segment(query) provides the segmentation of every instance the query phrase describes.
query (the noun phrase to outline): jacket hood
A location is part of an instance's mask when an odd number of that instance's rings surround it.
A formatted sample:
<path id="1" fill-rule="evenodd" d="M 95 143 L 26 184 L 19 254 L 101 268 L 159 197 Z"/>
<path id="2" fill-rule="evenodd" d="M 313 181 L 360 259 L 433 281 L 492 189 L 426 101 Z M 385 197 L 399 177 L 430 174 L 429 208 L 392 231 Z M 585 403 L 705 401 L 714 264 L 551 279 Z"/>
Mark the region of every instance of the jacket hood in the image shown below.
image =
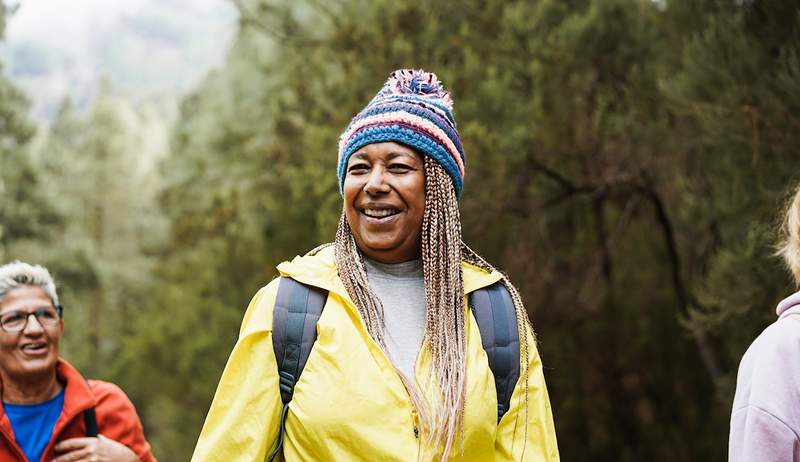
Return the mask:
<path id="1" fill-rule="evenodd" d="M 303 256 L 296 256 L 292 261 L 280 263 L 277 268 L 281 276 L 290 277 L 300 282 L 334 292 L 341 294 L 346 294 L 347 292 L 338 276 L 338 271 L 335 264 L 335 255 L 333 243 L 314 250 Z"/>
<path id="2" fill-rule="evenodd" d="M 347 292 L 342 283 L 335 264 L 335 250 L 333 244 L 329 244 L 304 256 L 297 256 L 292 261 L 279 264 L 277 268 L 281 275 L 291 277 L 300 282 L 318 287 L 346 296 Z M 500 280 L 503 276 L 497 271 L 488 272 L 467 262 L 462 262 L 465 294 L 490 285 Z"/>
<path id="3" fill-rule="evenodd" d="M 779 318 L 792 314 L 800 314 L 800 292 L 797 292 L 781 301 L 776 308 L 776 312 Z"/>

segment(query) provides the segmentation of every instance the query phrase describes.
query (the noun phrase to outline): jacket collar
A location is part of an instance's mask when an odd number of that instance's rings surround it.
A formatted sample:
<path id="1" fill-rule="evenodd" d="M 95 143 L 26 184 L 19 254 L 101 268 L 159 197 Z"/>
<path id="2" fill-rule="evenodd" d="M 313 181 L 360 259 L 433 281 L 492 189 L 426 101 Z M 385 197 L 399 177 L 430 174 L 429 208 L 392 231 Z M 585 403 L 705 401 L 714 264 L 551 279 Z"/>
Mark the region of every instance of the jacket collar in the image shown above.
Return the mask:
<path id="1" fill-rule="evenodd" d="M 349 300 L 349 296 L 339 276 L 335 263 L 335 251 L 332 243 L 316 251 L 301 257 L 297 256 L 290 262 L 282 262 L 277 268 L 282 276 L 290 277 L 300 282 L 327 290 Z M 462 262 L 462 269 L 464 288 L 466 294 L 490 285 L 500 280 L 503 276 L 497 271 L 489 272 L 466 262 Z"/>
<path id="2" fill-rule="evenodd" d="M 58 378 L 64 385 L 64 402 L 61 414 L 56 423 L 53 433 L 55 435 L 69 422 L 78 414 L 92 407 L 96 406 L 96 401 L 87 382 L 75 368 L 62 358 L 59 358 L 56 365 L 56 374 Z M 13 432 L 9 421 L 1 402 L 0 404 L 0 434 L 3 434 L 9 441 L 13 441 Z"/>
<path id="3" fill-rule="evenodd" d="M 72 365 L 62 358 L 59 358 L 56 368 L 56 373 L 59 378 L 65 385 L 64 407 L 62 414 L 69 419 L 75 415 L 97 405 L 96 401 L 90 388 L 87 381 L 84 378 Z"/>
<path id="4" fill-rule="evenodd" d="M 64 410 L 67 411 L 67 405 L 76 410 L 76 413 L 97 405 L 88 384 L 79 372 L 63 358 L 58 358 L 56 365 L 56 374 L 57 378 L 64 386 Z M 5 415 L 4 408 L 0 404 L 0 417 Z"/>

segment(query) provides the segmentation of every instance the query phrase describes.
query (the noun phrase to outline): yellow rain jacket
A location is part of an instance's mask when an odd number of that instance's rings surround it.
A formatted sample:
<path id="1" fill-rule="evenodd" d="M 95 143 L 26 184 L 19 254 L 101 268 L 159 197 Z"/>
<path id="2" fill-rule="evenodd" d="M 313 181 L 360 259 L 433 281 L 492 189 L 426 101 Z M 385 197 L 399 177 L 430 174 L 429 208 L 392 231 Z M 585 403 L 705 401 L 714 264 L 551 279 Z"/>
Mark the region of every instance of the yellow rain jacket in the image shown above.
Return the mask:
<path id="1" fill-rule="evenodd" d="M 409 396 L 393 365 L 368 334 L 357 309 L 346 292 L 335 267 L 333 246 L 278 266 L 280 274 L 329 291 L 327 301 L 317 325 L 318 337 L 295 389 L 286 421 L 283 455 L 286 462 L 307 461 L 394 461 L 439 460 L 441 450 L 428 449 L 423 436 L 414 434 L 419 424 Z M 226 365 L 192 459 L 193 462 L 262 462 L 270 452 L 278 435 L 282 405 L 279 390 L 277 368 L 271 336 L 273 308 L 278 286 L 276 278 L 253 297 L 244 317 L 239 338 Z M 510 408 L 498 424 L 495 385 L 475 320 L 469 311 L 467 319 L 467 385 L 463 447 L 463 460 L 471 462 L 530 461 L 553 462 L 559 459 L 553 420 L 539 355 L 534 343 L 529 340 L 529 365 L 527 432 L 525 426 L 524 379 L 520 379 L 512 395 Z M 498 281 L 502 277 L 464 262 L 463 267 L 465 293 L 469 293 Z M 461 460 L 461 445 L 457 438 L 449 459 L 455 461 Z M 423 377 L 426 360 L 422 358 L 416 367 L 419 381 Z"/>

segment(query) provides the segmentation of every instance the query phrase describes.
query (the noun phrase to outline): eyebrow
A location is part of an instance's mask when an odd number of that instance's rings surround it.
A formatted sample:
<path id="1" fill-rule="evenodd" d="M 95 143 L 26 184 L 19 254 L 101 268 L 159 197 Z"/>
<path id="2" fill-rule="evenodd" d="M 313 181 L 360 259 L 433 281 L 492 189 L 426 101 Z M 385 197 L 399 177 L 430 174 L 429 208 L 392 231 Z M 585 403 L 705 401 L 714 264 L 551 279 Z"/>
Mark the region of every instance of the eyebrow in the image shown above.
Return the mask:
<path id="1" fill-rule="evenodd" d="M 411 153 L 405 152 L 395 151 L 391 152 L 387 154 L 387 159 L 394 159 L 398 157 L 408 157 L 416 159 L 416 156 L 412 155 Z"/>
<path id="2" fill-rule="evenodd" d="M 417 157 L 410 152 L 396 151 L 390 151 L 386 156 L 386 160 L 393 160 L 399 157 L 403 157 L 412 159 L 417 160 Z M 351 160 L 355 159 L 362 160 L 369 160 L 369 156 L 366 152 L 360 151 L 350 156 Z"/>
<path id="3" fill-rule="evenodd" d="M 0 312 L 0 316 L 10 313 L 28 313 L 29 315 L 41 309 L 57 308 L 51 305 L 40 305 L 36 306 L 30 311 L 20 308 L 11 309 L 4 311 Z"/>

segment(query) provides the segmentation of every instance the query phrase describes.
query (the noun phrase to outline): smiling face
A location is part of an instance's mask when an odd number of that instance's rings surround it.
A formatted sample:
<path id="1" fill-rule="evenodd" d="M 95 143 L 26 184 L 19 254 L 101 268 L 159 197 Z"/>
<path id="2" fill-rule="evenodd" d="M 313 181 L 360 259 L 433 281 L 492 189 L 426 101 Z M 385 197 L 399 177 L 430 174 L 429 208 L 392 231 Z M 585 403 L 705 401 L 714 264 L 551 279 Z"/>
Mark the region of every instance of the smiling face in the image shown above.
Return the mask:
<path id="1" fill-rule="evenodd" d="M 39 377 L 46 378 L 53 375 L 58 357 L 60 339 L 63 333 L 63 320 L 50 327 L 42 326 L 35 316 L 29 316 L 24 330 L 20 332 L 6 332 L 0 329 L 0 374 L 4 380 L 10 380 L 18 382 L 29 382 Z M 0 316 L 15 311 L 32 313 L 38 309 L 48 307 L 53 308 L 52 302 L 43 289 L 37 286 L 23 286 L 8 291 L 0 301 Z"/>
<path id="2" fill-rule="evenodd" d="M 425 178 L 423 157 L 414 150 L 395 142 L 383 142 L 368 145 L 360 149 L 349 158 L 343 188 L 345 215 L 359 248 L 368 258 L 384 263 L 398 263 L 419 258 L 421 254 L 421 234 L 425 203 Z"/>

